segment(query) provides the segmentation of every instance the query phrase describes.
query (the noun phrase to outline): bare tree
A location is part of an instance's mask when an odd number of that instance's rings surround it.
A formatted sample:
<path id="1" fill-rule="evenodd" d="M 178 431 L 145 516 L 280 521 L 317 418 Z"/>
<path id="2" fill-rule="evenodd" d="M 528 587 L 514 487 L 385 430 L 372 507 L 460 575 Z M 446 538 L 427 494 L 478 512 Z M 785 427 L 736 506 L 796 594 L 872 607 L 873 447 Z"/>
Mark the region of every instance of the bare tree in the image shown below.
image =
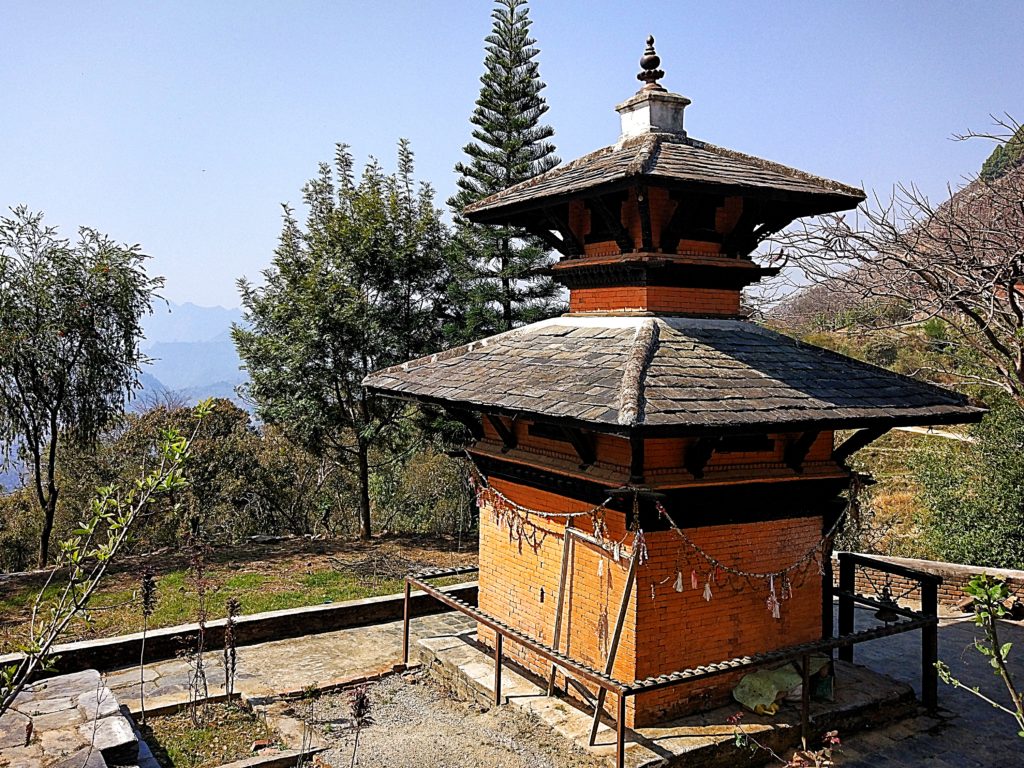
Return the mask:
<path id="1" fill-rule="evenodd" d="M 862 205 L 855 214 L 831 214 L 811 219 L 773 238 L 768 259 L 782 267 L 789 283 L 814 286 L 791 300 L 802 313 L 818 302 L 871 308 L 870 318 L 877 328 L 910 328 L 937 317 L 943 324 L 952 363 L 943 367 L 942 373 L 1003 391 L 1024 408 L 1024 165 L 1018 164 L 996 179 L 969 178 L 958 189 L 948 188 L 948 199 L 936 206 L 914 185 L 898 185 L 889 200 L 877 198 Z M 1005 120 L 996 122 L 1008 132 L 1000 136 L 1004 142 L 1022 130 L 1016 122 Z M 955 138 L 992 137 L 988 134 L 969 134 Z"/>

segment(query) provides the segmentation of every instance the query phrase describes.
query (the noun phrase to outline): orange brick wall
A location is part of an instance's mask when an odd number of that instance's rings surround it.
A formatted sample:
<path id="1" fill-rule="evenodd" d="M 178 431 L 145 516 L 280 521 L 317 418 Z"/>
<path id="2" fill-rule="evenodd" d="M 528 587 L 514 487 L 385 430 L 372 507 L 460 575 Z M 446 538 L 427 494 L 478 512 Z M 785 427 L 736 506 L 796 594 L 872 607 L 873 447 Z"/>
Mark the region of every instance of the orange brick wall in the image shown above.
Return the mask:
<path id="1" fill-rule="evenodd" d="M 570 294 L 570 312 L 583 312 L 634 310 L 678 314 L 725 317 L 738 317 L 740 312 L 740 290 L 657 286 L 610 286 L 599 288 L 573 289 Z"/>
<path id="2" fill-rule="evenodd" d="M 793 597 L 783 603 L 781 619 L 772 618 L 766 606 L 767 586 L 720 574 L 709 603 L 701 597 L 707 565 L 672 531 L 647 534 L 649 561 L 638 568 L 636 584 L 631 592 L 613 675 L 620 680 L 632 680 L 736 656 L 811 640 L 820 636 L 821 584 L 815 565 L 793 579 Z M 552 644 L 565 521 L 532 518 L 523 531 L 513 518 L 499 518 L 490 507 L 481 510 L 479 607 L 547 644 Z M 603 669 L 620 602 L 628 564 L 625 558 L 618 564 L 590 544 L 577 541 L 571 561 L 571 574 L 563 616 L 560 649 L 596 668 Z M 820 536 L 821 517 L 690 529 L 687 534 L 707 552 L 744 570 L 770 571 L 787 565 L 816 544 Z M 629 725 L 641 725 L 726 699 L 736 680 L 722 678 L 709 685 L 681 686 L 641 696 L 629 702 Z M 549 493 L 494 479 L 493 486 L 518 503 L 537 510 L 562 512 L 587 509 L 589 505 Z M 548 663 L 510 642 L 504 646 L 509 656 L 538 675 L 547 676 Z M 623 515 L 608 513 L 608 539 L 632 541 L 632 534 L 626 535 Z M 683 573 L 685 590 L 679 594 L 671 588 L 678 568 Z M 478 634 L 484 644 L 493 644 L 493 634 L 481 627 Z M 702 573 L 698 590 L 691 589 L 691 570 Z M 577 527 L 589 532 L 590 518 L 576 518 Z"/>
<path id="3" fill-rule="evenodd" d="M 814 561 L 791 578 L 791 597 L 780 604 L 780 619 L 773 618 L 767 606 L 768 585 L 760 580 L 750 580 L 721 571 L 711 584 L 712 600 L 704 601 L 703 592 L 711 567 L 671 530 L 647 535 L 649 560 L 639 571 L 637 590 L 637 677 L 642 678 L 734 657 L 812 641 L 821 638 L 821 577 Z M 769 572 L 789 566 L 821 540 L 822 517 L 813 517 L 734 525 L 712 526 L 685 531 L 699 547 L 720 561 L 747 572 Z M 676 715 L 726 703 L 739 675 L 714 678 L 708 682 L 660 690 L 637 697 L 637 725 L 649 724 Z M 682 571 L 684 590 L 676 593 L 672 587 L 677 573 Z M 698 573 L 698 589 L 691 588 L 691 573 Z M 776 595 L 782 597 L 782 582 L 776 579 Z"/>

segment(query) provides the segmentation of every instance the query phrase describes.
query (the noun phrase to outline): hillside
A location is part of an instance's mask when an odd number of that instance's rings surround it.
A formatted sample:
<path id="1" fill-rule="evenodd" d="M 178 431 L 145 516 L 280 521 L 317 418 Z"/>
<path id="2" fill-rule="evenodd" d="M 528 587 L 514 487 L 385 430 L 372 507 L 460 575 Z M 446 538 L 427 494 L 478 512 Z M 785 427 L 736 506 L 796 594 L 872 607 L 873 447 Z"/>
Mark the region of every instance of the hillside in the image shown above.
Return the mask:
<path id="1" fill-rule="evenodd" d="M 190 303 L 179 304 L 170 303 L 156 307 L 154 314 L 144 319 L 145 341 L 142 346 L 144 354 L 150 359 L 141 378 L 143 388 L 135 401 L 145 403 L 154 396 L 165 392 L 180 396 L 190 403 L 208 397 L 224 397 L 240 403 L 235 389 L 247 379 L 230 336 L 231 325 L 242 321 L 241 310 L 218 307 L 203 307 Z"/>

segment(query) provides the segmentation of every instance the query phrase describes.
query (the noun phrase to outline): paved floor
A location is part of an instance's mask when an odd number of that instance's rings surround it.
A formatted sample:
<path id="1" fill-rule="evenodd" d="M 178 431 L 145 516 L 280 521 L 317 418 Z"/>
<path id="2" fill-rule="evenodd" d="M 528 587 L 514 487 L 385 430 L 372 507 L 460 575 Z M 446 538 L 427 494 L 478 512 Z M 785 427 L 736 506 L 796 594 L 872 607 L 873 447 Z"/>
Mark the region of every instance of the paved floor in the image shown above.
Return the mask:
<path id="1" fill-rule="evenodd" d="M 1000 768 L 1024 765 L 1024 741 L 1017 736 L 1012 718 L 997 711 L 969 693 L 940 684 L 939 699 L 942 710 L 937 717 L 922 716 L 881 729 L 845 737 L 840 765 L 855 768 L 884 765 L 977 768 Z M 313 683 L 324 685 L 387 671 L 401 658 L 401 621 L 239 648 L 237 688 L 249 696 L 299 690 Z M 967 686 L 980 686 L 1002 702 L 1008 698 L 987 663 L 972 646 L 977 628 L 968 620 L 943 619 L 939 632 L 939 655 Z M 913 685 L 920 693 L 920 636 L 914 632 L 857 645 L 855 661 Z M 146 666 L 147 707 L 187 700 L 188 663 L 176 659 Z M 135 709 L 138 702 L 138 667 L 108 674 L 108 683 L 120 700 Z M 1024 624 L 1007 622 L 1003 627 L 1004 641 L 1016 643 L 1010 660 L 1019 680 L 1024 681 Z M 414 620 L 413 633 L 415 637 L 434 636 L 461 624 L 454 614 Z M 224 684 L 219 651 L 208 654 L 210 693 L 221 693 Z M 864 628 L 874 623 L 869 611 L 857 611 L 857 628 Z"/>
<path id="2" fill-rule="evenodd" d="M 923 716 L 896 724 L 886 729 L 858 734 L 844 740 L 842 766 L 849 768 L 889 765 L 941 768 L 1011 768 L 1024 765 L 1024 739 L 1018 737 L 1014 720 L 966 691 L 939 683 L 939 717 Z M 951 667 L 952 674 L 968 686 L 978 686 L 994 699 L 1007 705 L 1009 698 L 987 661 L 973 646 L 978 630 L 970 619 L 944 619 L 939 628 L 939 657 Z M 855 661 L 911 684 L 920 696 L 920 633 L 912 632 L 856 646 Z M 1000 626 L 1001 641 L 1015 643 L 1009 658 L 1011 669 L 1020 683 L 1024 684 L 1024 623 L 1006 622 Z M 869 611 L 857 611 L 857 629 L 869 626 L 873 621 Z"/>
<path id="3" fill-rule="evenodd" d="M 336 686 L 360 678 L 372 677 L 389 672 L 401 661 L 402 621 L 374 625 L 239 647 L 237 653 L 235 690 L 250 698 L 295 692 L 314 684 L 320 687 Z M 146 665 L 143 674 L 146 707 L 150 709 L 189 701 L 189 680 L 194 676 L 193 667 L 185 659 L 171 659 Z M 135 712 L 139 710 L 140 668 L 133 667 L 106 672 L 106 681 L 119 700 Z M 455 619 L 454 615 L 443 614 L 413 620 L 411 628 L 412 639 L 444 633 Z M 224 693 L 223 655 L 221 651 L 206 652 L 204 663 L 210 696 Z"/>

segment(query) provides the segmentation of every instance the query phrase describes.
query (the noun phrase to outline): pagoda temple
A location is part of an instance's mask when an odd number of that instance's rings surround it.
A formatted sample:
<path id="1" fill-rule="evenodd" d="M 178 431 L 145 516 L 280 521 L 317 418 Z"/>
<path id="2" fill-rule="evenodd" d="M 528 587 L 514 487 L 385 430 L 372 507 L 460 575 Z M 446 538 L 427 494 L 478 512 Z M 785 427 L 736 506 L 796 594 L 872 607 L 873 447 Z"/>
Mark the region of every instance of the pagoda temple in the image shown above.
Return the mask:
<path id="1" fill-rule="evenodd" d="M 659 85 L 663 74 L 651 37 L 641 61 L 641 90 L 618 106 L 622 131 L 615 143 L 466 207 L 464 214 L 474 222 L 519 228 L 545 241 L 560 256 L 549 272 L 569 291 L 569 313 L 371 374 L 363 384 L 372 392 L 441 407 L 468 426 L 480 509 L 479 610 L 537 642 L 620 681 L 645 680 L 733 657 L 782 649 L 832 636 L 831 551 L 851 483 L 848 456 L 894 427 L 977 421 L 983 412 L 960 395 L 787 337 L 745 319 L 741 290 L 773 272 L 750 257 L 761 241 L 800 217 L 851 209 L 865 198 L 859 189 L 692 138 L 683 127 L 688 99 Z M 739 677 L 731 674 L 630 696 L 625 722 L 635 728 L 724 703 Z M 575 696 L 588 698 L 584 688 L 546 660 L 514 643 L 505 652 L 519 664 Z M 495 633 L 481 625 L 479 642 L 492 645 Z M 856 430 L 841 441 L 837 430 Z"/>

